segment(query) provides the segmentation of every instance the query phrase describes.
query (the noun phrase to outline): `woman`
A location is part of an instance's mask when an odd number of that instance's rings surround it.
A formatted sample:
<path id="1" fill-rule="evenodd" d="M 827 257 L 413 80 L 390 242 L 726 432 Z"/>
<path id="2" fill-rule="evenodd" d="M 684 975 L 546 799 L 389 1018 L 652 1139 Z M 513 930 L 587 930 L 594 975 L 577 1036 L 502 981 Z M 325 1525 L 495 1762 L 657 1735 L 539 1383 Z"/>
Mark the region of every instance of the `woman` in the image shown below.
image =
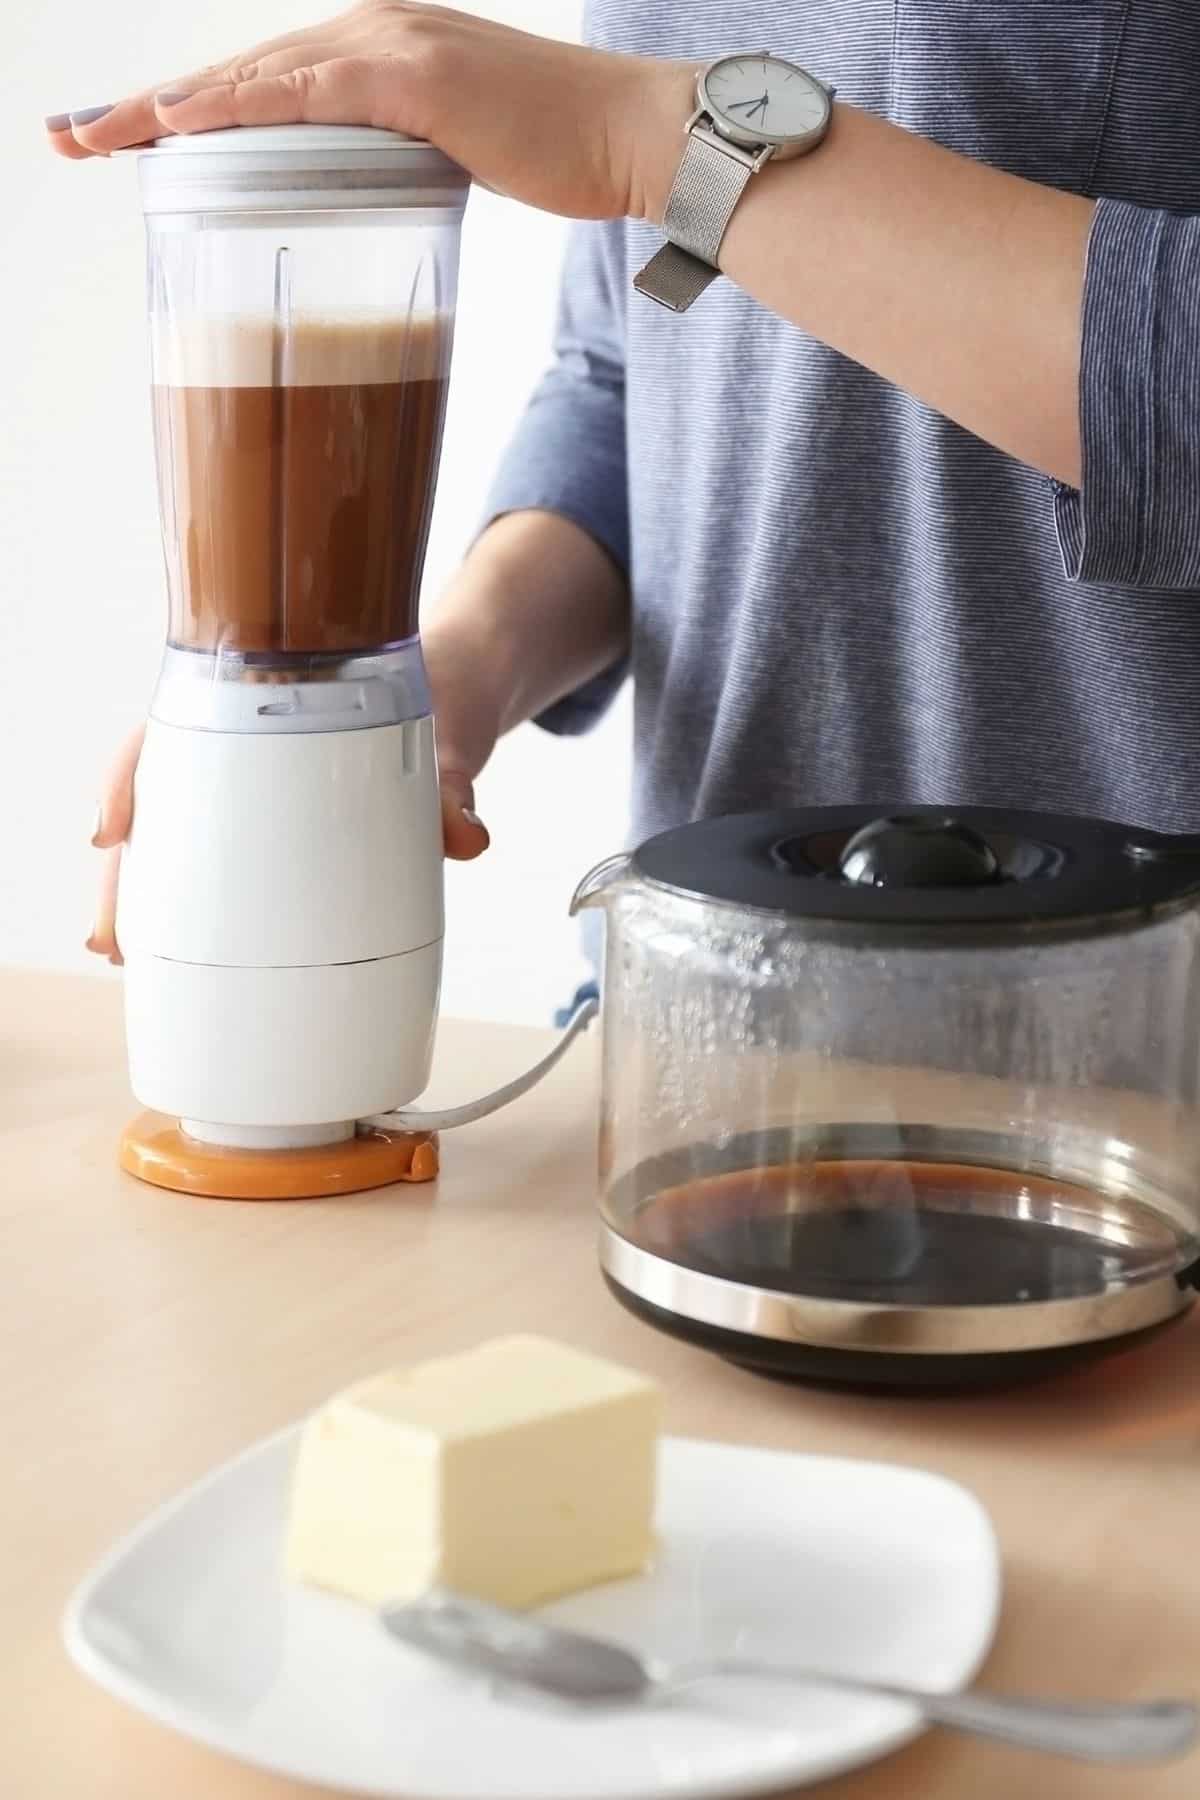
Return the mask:
<path id="1" fill-rule="evenodd" d="M 594 0 L 584 48 L 563 46 L 430 6 L 376 1 L 154 91 L 47 121 L 56 149 L 83 158 L 173 131 L 302 120 L 374 124 L 429 137 L 491 188 L 573 218 L 556 357 L 500 472 L 486 529 L 424 634 L 438 712 L 449 854 L 474 856 L 487 838 L 472 809 L 472 785 L 502 731 L 531 716 L 569 732 L 595 719 L 629 668 L 636 686 L 635 830 L 751 805 L 864 801 L 996 804 L 1097 813 L 1164 830 L 1200 830 L 1200 16 L 1191 0 L 799 0 L 796 4 Z M 682 319 L 633 292 L 631 278 L 657 249 L 700 63 L 764 43 L 838 89 L 829 136 L 811 155 L 766 164 L 733 210 L 719 253 L 724 275 Z M 127 830 L 133 745 L 112 777 L 96 841 L 112 852 Z M 112 862 L 92 947 L 113 956 Z"/>

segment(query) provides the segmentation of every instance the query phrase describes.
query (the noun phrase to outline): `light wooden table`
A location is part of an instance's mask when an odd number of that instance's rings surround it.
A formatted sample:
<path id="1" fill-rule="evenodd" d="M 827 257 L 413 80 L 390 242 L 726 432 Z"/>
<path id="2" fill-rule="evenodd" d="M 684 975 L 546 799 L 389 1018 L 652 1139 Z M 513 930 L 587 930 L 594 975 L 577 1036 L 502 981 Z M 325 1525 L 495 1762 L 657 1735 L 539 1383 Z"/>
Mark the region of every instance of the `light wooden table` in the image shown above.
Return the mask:
<path id="1" fill-rule="evenodd" d="M 543 1088 L 510 1111 L 445 1141 L 441 1183 L 334 1202 L 271 1205 L 189 1202 L 133 1183 L 114 1168 L 114 1142 L 128 1111 L 115 984 L 18 973 L 0 975 L 0 1788 L 15 1800 L 295 1800 L 315 1791 L 260 1775 L 206 1752 L 126 1711 L 73 1672 L 59 1644 L 59 1618 L 71 1586 L 109 1542 L 182 1484 L 366 1372 L 516 1328 L 542 1331 L 630 1362 L 663 1381 L 674 1433 L 891 1459 L 938 1469 L 971 1485 L 992 1512 L 1004 1548 L 1004 1619 L 986 1677 L 998 1689 L 1129 1695 L 1200 1689 L 1200 1313 L 1157 1341 L 1093 1369 L 1006 1398 L 902 1401 L 796 1390 L 757 1379 L 647 1331 L 609 1299 L 596 1273 L 593 1248 L 594 1047 L 578 1049 Z M 1082 1769 L 932 1733 L 892 1760 L 811 1793 L 833 1800 L 1180 1800 L 1200 1794 L 1200 1759 L 1137 1773 Z M 537 1032 L 447 1024 L 442 1033 L 438 1098 L 474 1093 L 524 1066 L 544 1041 Z"/>

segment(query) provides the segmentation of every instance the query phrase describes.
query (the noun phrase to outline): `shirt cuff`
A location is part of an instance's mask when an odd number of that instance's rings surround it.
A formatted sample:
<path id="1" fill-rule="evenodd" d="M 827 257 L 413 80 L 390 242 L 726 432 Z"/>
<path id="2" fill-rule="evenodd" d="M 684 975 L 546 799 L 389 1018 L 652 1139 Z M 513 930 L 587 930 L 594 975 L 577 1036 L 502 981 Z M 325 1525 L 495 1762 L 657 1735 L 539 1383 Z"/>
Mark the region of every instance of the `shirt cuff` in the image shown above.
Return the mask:
<path id="1" fill-rule="evenodd" d="M 630 557 L 623 411 L 607 393 L 564 381 L 554 374 L 547 377 L 529 406 L 503 458 L 488 495 L 483 523 L 484 527 L 505 513 L 533 508 L 558 513 L 588 532 L 608 553 L 623 572 L 628 573 Z"/>
<path id="2" fill-rule="evenodd" d="M 502 461 L 490 491 L 481 529 L 508 512 L 531 509 L 550 511 L 571 521 L 594 538 L 627 576 L 630 556 L 623 408 L 618 397 L 601 388 L 591 388 L 551 372 L 535 395 Z M 627 676 L 627 664 L 624 660 L 540 714 L 534 723 L 557 735 L 580 735 L 590 729 L 608 709 Z"/>
<path id="3" fill-rule="evenodd" d="M 1073 581 L 1172 589 L 1200 584 L 1200 221 L 1109 199 L 1097 203 L 1090 232 L 1084 285 L 1080 378 L 1081 488 L 1054 484 L 1055 521 L 1065 572 Z"/>

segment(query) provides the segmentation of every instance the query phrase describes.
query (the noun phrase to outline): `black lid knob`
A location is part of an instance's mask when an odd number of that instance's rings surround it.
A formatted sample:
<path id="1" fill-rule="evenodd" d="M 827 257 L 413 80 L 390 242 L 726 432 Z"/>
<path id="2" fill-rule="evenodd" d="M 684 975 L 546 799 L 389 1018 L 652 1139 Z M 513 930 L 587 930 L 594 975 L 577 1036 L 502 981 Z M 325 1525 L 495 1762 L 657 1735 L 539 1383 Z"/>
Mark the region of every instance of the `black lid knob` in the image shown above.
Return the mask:
<path id="1" fill-rule="evenodd" d="M 837 862 L 842 880 L 856 885 L 892 888 L 963 888 L 995 884 L 1001 880 L 1000 863 L 993 849 L 978 832 L 951 817 L 894 816 L 875 820 L 855 833 L 845 845 Z"/>

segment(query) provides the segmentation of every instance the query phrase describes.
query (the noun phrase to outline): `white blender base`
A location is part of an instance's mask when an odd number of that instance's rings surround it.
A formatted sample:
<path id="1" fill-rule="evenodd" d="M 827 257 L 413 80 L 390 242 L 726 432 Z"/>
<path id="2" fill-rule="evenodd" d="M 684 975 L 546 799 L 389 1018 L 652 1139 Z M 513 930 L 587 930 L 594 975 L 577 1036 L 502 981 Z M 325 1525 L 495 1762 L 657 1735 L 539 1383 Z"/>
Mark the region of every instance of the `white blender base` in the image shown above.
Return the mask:
<path id="1" fill-rule="evenodd" d="M 326 1126 L 330 1139 L 344 1134 L 345 1122 L 405 1105 L 423 1091 L 428 1082 L 440 982 L 441 940 L 401 955 L 340 965 L 284 968 L 219 967 L 126 952 L 125 975 L 126 1026 L 133 1093 L 142 1106 L 201 1127 L 208 1142 L 236 1142 L 236 1132 L 222 1138 L 213 1126 L 277 1130 L 288 1127 Z"/>
<path id="2" fill-rule="evenodd" d="M 320 1148 L 347 1142 L 356 1136 L 356 1121 L 342 1121 L 319 1124 L 276 1127 L 244 1126 L 180 1118 L 179 1127 L 184 1136 L 200 1144 L 227 1149 L 250 1150 L 290 1150 Z"/>
<path id="3" fill-rule="evenodd" d="M 404 724 L 351 731 L 265 736 L 179 728 L 150 719 L 136 776 L 133 830 L 122 863 L 116 932 L 122 951 L 221 969 L 304 969 L 360 964 L 396 956 L 433 943 L 443 935 L 442 824 L 432 718 L 424 717 Z"/>

